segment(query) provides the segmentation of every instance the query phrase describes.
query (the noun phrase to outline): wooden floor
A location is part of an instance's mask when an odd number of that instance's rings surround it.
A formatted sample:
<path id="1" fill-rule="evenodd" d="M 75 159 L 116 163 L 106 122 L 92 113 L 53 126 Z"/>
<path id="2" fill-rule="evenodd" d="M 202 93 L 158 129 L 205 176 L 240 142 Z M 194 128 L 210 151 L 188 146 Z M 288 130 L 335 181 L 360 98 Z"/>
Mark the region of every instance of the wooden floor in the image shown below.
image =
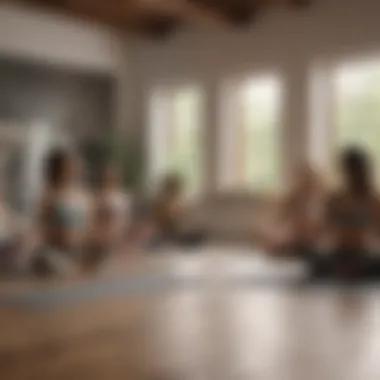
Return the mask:
<path id="1" fill-rule="evenodd" d="M 249 252 L 231 247 L 217 248 L 205 249 L 197 255 L 170 254 L 151 257 L 134 257 L 119 259 L 105 268 L 98 278 L 124 273 L 144 275 L 158 273 L 192 279 L 187 286 L 159 292 L 148 291 L 139 294 L 68 304 L 53 308 L 35 309 L 3 305 L 0 309 L 0 379 L 73 380 L 101 379 L 154 380 L 249 380 L 371 380 L 380 379 L 380 294 L 375 290 L 290 289 L 279 286 L 260 286 L 247 282 L 234 282 L 229 280 L 252 276 L 254 271 L 273 270 L 273 264 L 262 264 Z M 21 291 L 23 287 L 65 286 L 56 282 L 52 284 L 2 284 L 1 292 Z M 75 281 L 94 281 L 88 278 Z"/>

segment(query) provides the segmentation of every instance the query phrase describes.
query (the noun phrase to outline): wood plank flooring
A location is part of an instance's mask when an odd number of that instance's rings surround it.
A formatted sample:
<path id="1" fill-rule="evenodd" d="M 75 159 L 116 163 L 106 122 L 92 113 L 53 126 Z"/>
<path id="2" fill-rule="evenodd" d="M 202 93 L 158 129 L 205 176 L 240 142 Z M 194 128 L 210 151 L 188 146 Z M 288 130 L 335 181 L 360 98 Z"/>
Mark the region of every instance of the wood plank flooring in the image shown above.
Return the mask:
<path id="1" fill-rule="evenodd" d="M 171 380 L 376 380 L 380 379 L 380 289 L 333 290 L 329 289 L 294 289 L 277 286 L 255 286 L 248 283 L 234 284 L 228 279 L 254 275 L 257 271 L 270 273 L 276 265 L 258 260 L 250 251 L 236 247 L 212 247 L 196 254 L 171 253 L 148 256 L 134 256 L 116 259 L 93 278 L 73 279 L 69 282 L 88 282 L 123 274 L 147 276 L 157 274 L 202 280 L 199 284 L 195 280 L 185 287 L 169 289 L 160 293 L 147 291 L 142 294 L 112 297 L 48 308 L 29 308 L 4 304 L 0 305 L 0 380 L 85 380 L 90 379 Z M 64 282 L 36 283 L 23 281 L 16 285 L 12 282 L 0 284 L 0 293 L 61 286 L 65 286 Z"/>

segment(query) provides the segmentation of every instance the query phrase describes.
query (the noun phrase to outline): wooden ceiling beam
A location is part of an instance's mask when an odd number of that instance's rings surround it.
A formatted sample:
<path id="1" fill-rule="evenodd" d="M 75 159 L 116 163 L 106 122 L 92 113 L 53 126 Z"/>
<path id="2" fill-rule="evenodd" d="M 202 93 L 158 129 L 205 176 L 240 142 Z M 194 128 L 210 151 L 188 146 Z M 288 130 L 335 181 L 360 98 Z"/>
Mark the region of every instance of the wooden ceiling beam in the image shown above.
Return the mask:
<path id="1" fill-rule="evenodd" d="M 267 7 L 275 7 L 298 8 L 302 8 L 310 6 L 313 2 L 313 0 L 265 0 L 267 4 Z"/>
<path id="2" fill-rule="evenodd" d="M 166 36 L 173 32 L 185 22 L 200 24 L 226 26 L 232 25 L 243 26 L 251 24 L 254 20 L 263 10 L 274 7 L 282 7 L 302 8 L 311 4 L 313 0 L 12 0 L 16 2 L 44 7 L 94 22 L 101 23 L 114 29 L 132 33 L 139 32 L 150 35 Z"/>
<path id="3" fill-rule="evenodd" d="M 104 4 L 102 8 L 99 4 L 101 0 L 93 0 L 91 7 L 87 7 L 83 4 L 78 5 L 76 2 L 74 5 L 73 0 L 18 0 L 14 2 L 38 7 L 49 10 L 62 13 L 73 17 L 80 18 L 87 21 L 102 24 L 112 29 L 128 31 L 128 22 L 120 14 L 120 12 L 116 12 L 112 7 L 108 7 L 106 11 L 104 11 Z"/>
<path id="4" fill-rule="evenodd" d="M 133 0 L 134 6 L 142 12 L 147 12 L 174 17 L 195 23 L 206 24 L 226 25 L 228 21 L 223 15 L 213 11 L 201 5 L 188 0 Z"/>
<path id="5" fill-rule="evenodd" d="M 227 20 L 229 24 L 236 25 L 245 25 L 250 24 L 265 5 L 266 0 L 188 0 L 190 1 L 208 8 L 213 11 L 213 12 L 223 16 L 225 20 Z"/>

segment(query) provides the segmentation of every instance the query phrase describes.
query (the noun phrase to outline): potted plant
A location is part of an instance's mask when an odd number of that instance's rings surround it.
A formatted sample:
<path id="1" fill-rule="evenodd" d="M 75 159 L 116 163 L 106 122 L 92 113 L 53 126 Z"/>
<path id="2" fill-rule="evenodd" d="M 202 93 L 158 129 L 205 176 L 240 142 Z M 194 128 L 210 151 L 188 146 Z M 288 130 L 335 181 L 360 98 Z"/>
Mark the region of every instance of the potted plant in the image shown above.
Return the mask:
<path id="1" fill-rule="evenodd" d="M 133 137 L 121 137 L 117 135 L 111 136 L 104 136 L 87 141 L 81 146 L 81 150 L 84 156 L 86 163 L 89 168 L 90 181 L 94 180 L 102 165 L 106 162 L 112 161 L 119 167 L 122 174 L 124 187 L 129 190 L 134 190 L 140 187 L 142 180 L 144 165 L 141 140 Z"/>

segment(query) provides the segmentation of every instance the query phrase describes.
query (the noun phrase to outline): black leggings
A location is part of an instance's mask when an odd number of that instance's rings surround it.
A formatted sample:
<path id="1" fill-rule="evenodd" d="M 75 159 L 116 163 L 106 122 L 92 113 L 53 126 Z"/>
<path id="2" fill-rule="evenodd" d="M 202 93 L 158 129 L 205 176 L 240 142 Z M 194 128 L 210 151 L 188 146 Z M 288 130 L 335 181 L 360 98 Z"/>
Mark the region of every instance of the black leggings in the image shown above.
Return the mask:
<path id="1" fill-rule="evenodd" d="M 374 255 L 367 250 L 347 250 L 339 249 L 329 252 L 321 252 L 311 248 L 304 252 L 303 259 L 307 265 L 309 275 L 315 279 L 333 279 L 360 280 L 380 280 L 380 257 Z"/>

